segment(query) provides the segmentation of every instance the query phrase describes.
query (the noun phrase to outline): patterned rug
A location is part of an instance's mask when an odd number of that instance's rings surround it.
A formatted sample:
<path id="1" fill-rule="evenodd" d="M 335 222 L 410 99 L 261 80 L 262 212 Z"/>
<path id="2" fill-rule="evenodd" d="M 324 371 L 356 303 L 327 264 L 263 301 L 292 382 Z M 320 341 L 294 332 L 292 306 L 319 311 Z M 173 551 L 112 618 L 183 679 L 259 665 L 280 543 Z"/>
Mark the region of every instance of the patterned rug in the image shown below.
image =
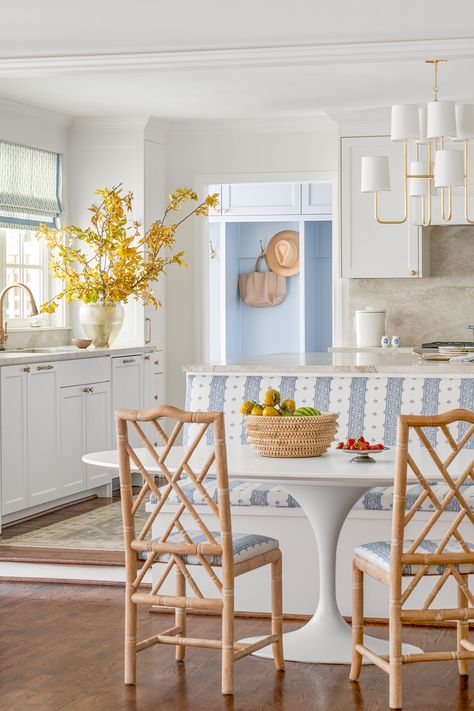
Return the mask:
<path id="1" fill-rule="evenodd" d="M 52 524 L 31 532 L 18 535 L 11 538 L 0 539 L 0 546 L 55 548 L 90 550 L 123 551 L 123 535 L 121 511 L 121 502 L 119 501 L 86 513 L 78 515 L 65 521 Z M 147 515 L 142 509 L 135 517 L 137 528 L 141 522 L 145 522 Z"/>

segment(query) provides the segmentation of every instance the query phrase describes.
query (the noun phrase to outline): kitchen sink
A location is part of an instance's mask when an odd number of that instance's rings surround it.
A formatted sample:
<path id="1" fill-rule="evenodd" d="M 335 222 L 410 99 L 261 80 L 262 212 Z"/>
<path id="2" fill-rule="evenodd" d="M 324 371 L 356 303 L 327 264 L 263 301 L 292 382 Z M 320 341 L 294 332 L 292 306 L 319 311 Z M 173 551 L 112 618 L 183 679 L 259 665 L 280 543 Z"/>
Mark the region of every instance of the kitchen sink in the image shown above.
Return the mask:
<path id="1" fill-rule="evenodd" d="M 46 347 L 30 348 L 26 347 L 22 348 L 15 348 L 11 349 L 1 352 L 3 354 L 22 354 L 26 353 L 31 354 L 42 354 L 62 352 L 72 349 L 70 346 L 56 346 L 54 347 Z"/>

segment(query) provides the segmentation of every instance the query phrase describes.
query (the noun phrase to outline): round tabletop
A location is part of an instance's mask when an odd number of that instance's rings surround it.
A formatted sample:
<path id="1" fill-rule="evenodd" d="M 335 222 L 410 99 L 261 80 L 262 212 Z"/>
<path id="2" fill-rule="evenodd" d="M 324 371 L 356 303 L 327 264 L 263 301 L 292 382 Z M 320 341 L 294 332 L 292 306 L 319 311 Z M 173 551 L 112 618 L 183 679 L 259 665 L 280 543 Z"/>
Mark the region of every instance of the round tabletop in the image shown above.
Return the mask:
<path id="1" fill-rule="evenodd" d="M 348 454 L 331 448 L 326 454 L 319 457 L 297 458 L 269 458 L 258 455 L 250 445 L 229 444 L 227 448 L 228 470 L 229 478 L 251 480 L 300 483 L 313 483 L 333 485 L 347 485 L 369 487 L 393 483 L 395 470 L 395 447 L 379 453 L 375 462 L 352 462 Z M 113 469 L 118 469 L 118 450 L 111 450 L 83 455 L 83 461 L 91 465 Z M 414 455 L 415 461 L 429 480 L 438 480 L 443 478 L 426 450 L 419 448 Z M 189 464 L 196 472 L 204 465 L 213 449 L 208 445 L 200 445 L 193 454 Z M 450 466 L 451 475 L 460 474 L 472 459 L 472 450 L 462 450 Z M 160 469 L 153 457 L 145 449 L 137 448 L 135 451 L 141 462 L 150 473 L 159 473 Z M 174 446 L 166 460 L 166 466 L 171 470 L 176 469 L 188 448 L 183 446 Z M 442 459 L 449 454 L 447 452 L 439 452 Z M 413 481 L 414 477 L 409 471 L 408 478 Z M 156 452 L 161 453 L 163 448 L 159 447 Z"/>

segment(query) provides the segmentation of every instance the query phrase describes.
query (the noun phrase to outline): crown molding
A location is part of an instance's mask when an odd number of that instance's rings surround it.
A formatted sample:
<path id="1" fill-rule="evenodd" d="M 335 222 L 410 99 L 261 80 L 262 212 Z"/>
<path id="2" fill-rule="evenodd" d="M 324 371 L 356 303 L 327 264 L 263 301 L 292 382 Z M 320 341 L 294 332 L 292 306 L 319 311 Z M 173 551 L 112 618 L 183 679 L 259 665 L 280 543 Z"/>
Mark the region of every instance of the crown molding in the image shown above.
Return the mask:
<path id="1" fill-rule="evenodd" d="M 364 109 L 349 109 L 328 111 L 328 114 L 338 127 L 339 136 L 356 136 L 387 135 L 390 131 L 390 107 L 375 107 Z"/>
<path id="2" fill-rule="evenodd" d="M 242 47 L 134 52 L 122 52 L 0 57 L 0 77 L 54 74 L 75 71 L 103 71 L 110 70 L 194 68 L 207 67 L 263 66 L 268 65 L 279 66 L 384 62 L 403 61 L 417 61 L 429 57 L 453 59 L 465 59 L 474 58 L 474 36 L 448 39 L 432 38 L 431 39 L 370 42 L 251 46 Z"/>
<path id="3" fill-rule="evenodd" d="M 72 124 L 73 130 L 89 129 L 89 128 L 109 131 L 114 130 L 118 131 L 131 130 L 143 131 L 148 123 L 149 116 L 138 115 L 140 116 L 119 116 L 77 117 L 73 119 Z"/>
<path id="4" fill-rule="evenodd" d="M 0 99 L 0 114 L 7 113 L 11 113 L 30 116 L 37 119 L 48 121 L 67 128 L 71 126 L 73 122 L 72 117 L 47 110 L 34 106 L 1 98 Z"/>
<path id="5" fill-rule="evenodd" d="M 337 128 L 333 119 L 325 113 L 315 113 L 314 115 L 273 117 L 249 119 L 245 118 L 239 119 L 216 119 L 176 120 L 169 125 L 168 135 L 197 134 L 210 134 L 214 135 L 221 134 L 269 133 L 336 132 Z"/>

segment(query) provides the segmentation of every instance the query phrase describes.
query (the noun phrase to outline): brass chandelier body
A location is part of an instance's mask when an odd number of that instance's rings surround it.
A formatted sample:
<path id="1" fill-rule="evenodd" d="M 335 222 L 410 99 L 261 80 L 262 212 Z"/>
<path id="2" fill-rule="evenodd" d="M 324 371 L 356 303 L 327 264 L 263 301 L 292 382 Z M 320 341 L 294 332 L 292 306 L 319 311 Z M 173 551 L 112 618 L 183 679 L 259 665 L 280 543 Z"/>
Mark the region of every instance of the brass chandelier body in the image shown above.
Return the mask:
<path id="1" fill-rule="evenodd" d="M 383 219 L 379 213 L 379 205 L 378 192 L 382 190 L 390 190 L 388 172 L 388 157 L 384 156 L 362 158 L 362 192 L 374 192 L 374 217 L 379 224 L 391 225 L 402 224 L 407 221 L 409 214 L 409 196 L 421 197 L 421 224 L 428 227 L 432 221 L 433 191 L 439 187 L 440 193 L 440 211 L 442 221 L 449 222 L 453 216 L 452 187 L 464 184 L 464 217 L 467 224 L 474 224 L 474 220 L 469 215 L 468 187 L 469 183 L 469 137 L 466 137 L 466 130 L 461 131 L 462 138 L 455 136 L 428 137 L 423 127 L 423 122 L 426 128 L 427 109 L 419 109 L 419 120 L 420 128 L 419 135 L 394 139 L 394 109 L 414 109 L 412 105 L 403 105 L 392 108 L 392 140 L 400 140 L 403 144 L 403 171 L 404 211 L 401 219 Z M 453 153 L 455 149 L 446 150 L 451 138 L 463 143 L 463 170 L 455 185 L 436 186 L 436 161 L 441 152 L 448 158 L 455 158 L 446 153 Z M 428 107 L 428 111 L 438 100 L 438 65 L 447 61 L 443 59 L 432 59 L 425 62 L 433 65 L 434 74 L 432 103 Z M 410 143 L 415 140 L 416 160 L 413 165 L 420 166 L 426 165 L 427 169 L 425 172 L 410 171 L 409 156 Z M 468 111 L 468 123 L 474 124 L 474 106 L 456 106 L 456 123 L 458 109 Z M 387 161 L 378 165 L 387 172 L 385 181 L 377 173 L 371 161 Z M 421 183 L 409 181 L 425 181 L 426 191 L 415 189 L 411 194 L 410 185 L 414 186 Z M 450 107 L 454 112 L 454 103 Z M 421 161 L 423 152 L 425 160 Z M 443 102 L 447 106 L 449 102 Z M 472 129 L 474 136 L 474 125 Z"/>

